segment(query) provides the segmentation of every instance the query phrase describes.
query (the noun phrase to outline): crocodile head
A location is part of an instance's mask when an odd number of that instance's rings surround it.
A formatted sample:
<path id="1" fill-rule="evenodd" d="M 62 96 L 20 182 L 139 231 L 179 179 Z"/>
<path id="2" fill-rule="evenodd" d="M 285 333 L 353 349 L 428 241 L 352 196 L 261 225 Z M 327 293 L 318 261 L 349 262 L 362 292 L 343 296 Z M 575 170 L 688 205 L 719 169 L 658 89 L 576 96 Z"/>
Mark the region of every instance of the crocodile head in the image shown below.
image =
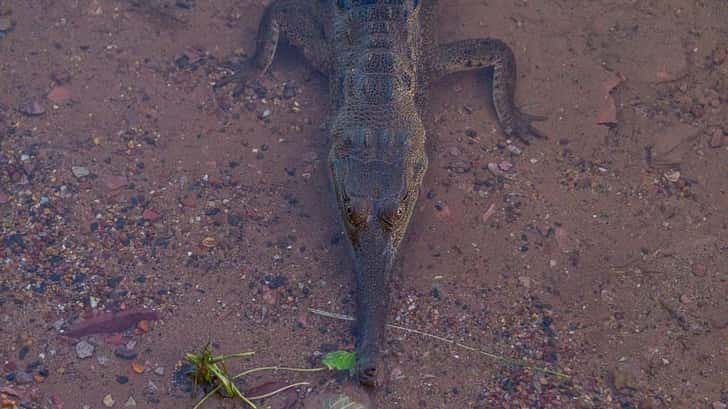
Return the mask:
<path id="1" fill-rule="evenodd" d="M 333 182 L 341 217 L 353 251 L 354 267 L 357 289 L 357 322 L 355 331 L 357 336 L 357 377 L 362 384 L 373 386 L 377 378 L 376 367 L 380 345 L 383 341 L 388 309 L 388 282 L 391 268 L 413 212 L 427 163 L 422 146 L 420 149 L 404 148 L 396 160 L 364 159 L 353 153 L 338 155 L 332 152 L 331 165 Z"/>

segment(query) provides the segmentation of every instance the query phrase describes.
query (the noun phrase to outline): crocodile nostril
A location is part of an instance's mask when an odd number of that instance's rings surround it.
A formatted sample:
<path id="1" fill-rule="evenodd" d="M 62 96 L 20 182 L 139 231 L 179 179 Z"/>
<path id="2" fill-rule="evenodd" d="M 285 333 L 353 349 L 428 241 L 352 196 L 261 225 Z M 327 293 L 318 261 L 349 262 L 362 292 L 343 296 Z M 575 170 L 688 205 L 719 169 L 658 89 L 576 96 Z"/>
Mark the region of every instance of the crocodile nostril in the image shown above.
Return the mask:
<path id="1" fill-rule="evenodd" d="M 376 380 L 376 367 L 372 365 L 367 365 L 360 368 L 358 375 L 359 381 L 362 385 L 367 386 L 375 386 Z"/>

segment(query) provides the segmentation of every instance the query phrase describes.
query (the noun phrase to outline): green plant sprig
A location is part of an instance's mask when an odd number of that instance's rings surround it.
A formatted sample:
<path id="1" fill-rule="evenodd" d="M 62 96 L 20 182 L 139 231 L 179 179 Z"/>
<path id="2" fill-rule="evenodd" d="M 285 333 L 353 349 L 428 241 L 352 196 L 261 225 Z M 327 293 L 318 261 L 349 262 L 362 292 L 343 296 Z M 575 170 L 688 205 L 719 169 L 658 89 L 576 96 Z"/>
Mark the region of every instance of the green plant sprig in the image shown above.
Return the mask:
<path id="1" fill-rule="evenodd" d="M 244 352 L 225 355 L 213 356 L 207 343 L 200 354 L 187 353 L 184 358 L 192 364 L 195 369 L 191 376 L 195 385 L 215 385 L 192 409 L 198 409 L 211 397 L 222 390 L 229 396 L 239 398 L 252 409 L 259 409 L 252 401 L 268 398 L 291 388 L 311 384 L 307 382 L 300 382 L 288 385 L 266 394 L 247 398 L 237 387 L 234 381 L 245 376 L 258 372 L 267 371 L 283 371 L 303 373 L 331 370 L 351 370 L 355 365 L 356 360 L 354 352 L 340 351 L 332 352 L 325 355 L 323 361 L 324 367 L 314 368 L 298 368 L 278 366 L 258 367 L 247 370 L 231 377 L 224 366 L 226 359 L 245 358 L 252 356 L 255 352 Z"/>

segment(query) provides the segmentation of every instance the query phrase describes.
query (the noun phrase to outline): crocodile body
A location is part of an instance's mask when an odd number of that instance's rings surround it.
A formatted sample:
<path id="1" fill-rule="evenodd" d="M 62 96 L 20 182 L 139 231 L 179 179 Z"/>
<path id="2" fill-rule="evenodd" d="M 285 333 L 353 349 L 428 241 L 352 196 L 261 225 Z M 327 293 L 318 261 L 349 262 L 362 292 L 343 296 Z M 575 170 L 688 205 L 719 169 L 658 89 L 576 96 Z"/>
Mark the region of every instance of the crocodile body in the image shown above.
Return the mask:
<path id="1" fill-rule="evenodd" d="M 414 210 L 428 162 L 425 146 L 425 128 L 420 115 L 424 93 L 428 84 L 450 73 L 493 67 L 493 100 L 498 120 L 505 134 L 525 140 L 542 135 L 530 124 L 539 119 L 519 111 L 514 104 L 516 69 L 512 50 L 500 40 L 490 38 L 466 40 L 440 45 L 436 39 L 435 0 L 275 0 L 266 7 L 259 27 L 256 53 L 234 77 L 244 84 L 245 80 L 264 73 L 272 63 L 279 41 L 284 39 L 300 50 L 313 67 L 329 78 L 333 110 L 328 125 L 331 147 L 329 158 L 331 177 L 341 218 L 351 244 L 357 288 L 357 375 L 360 382 L 372 386 L 377 379 L 376 370 L 380 346 L 383 342 L 388 309 L 388 287 L 390 271 Z"/>

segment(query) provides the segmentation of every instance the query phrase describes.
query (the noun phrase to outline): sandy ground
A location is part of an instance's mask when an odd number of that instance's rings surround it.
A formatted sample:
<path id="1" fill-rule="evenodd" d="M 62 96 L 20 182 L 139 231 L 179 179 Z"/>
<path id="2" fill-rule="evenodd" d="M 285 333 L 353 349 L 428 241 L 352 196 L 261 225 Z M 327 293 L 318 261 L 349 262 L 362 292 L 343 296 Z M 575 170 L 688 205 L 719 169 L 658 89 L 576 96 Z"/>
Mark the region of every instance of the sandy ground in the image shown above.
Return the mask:
<path id="1" fill-rule="evenodd" d="M 320 128 L 329 107 L 326 80 L 306 66 L 297 52 L 285 49 L 259 87 L 234 100 L 228 90 L 214 94 L 210 85 L 227 73 L 220 65 L 232 55 L 251 51 L 264 1 L 85 0 L 0 2 L 0 354 L 2 407 L 101 408 L 114 401 L 114 407 L 166 408 L 192 407 L 194 400 L 172 381 L 184 355 L 210 341 L 219 352 L 257 351 L 255 359 L 231 364 L 230 371 L 260 365 L 316 366 L 321 352 L 353 347 L 348 323 L 308 314 L 311 307 L 349 315 L 353 310 L 351 267 L 337 219 L 325 164 L 327 142 Z M 489 36 L 499 37 L 513 46 L 519 65 L 518 99 L 527 111 L 550 117 L 541 127 L 551 138 L 525 146 L 505 141 L 494 117 L 486 77 L 474 73 L 450 76 L 432 89 L 428 118 L 430 169 L 397 269 L 391 314 L 392 323 L 444 336 L 483 350 L 569 374 L 566 379 L 503 363 L 444 343 L 392 330 L 388 335 L 386 385 L 371 397 L 376 408 L 725 408 L 728 403 L 728 71 L 728 8 L 723 0 L 441 1 L 442 40 Z M 312 386 L 263 402 L 273 408 L 314 407 L 312 396 L 348 385 L 345 377 L 326 374 L 251 377 L 244 389 L 268 380 L 312 382 Z M 101 333 L 75 338 L 63 335 L 92 313 L 142 309 L 159 313 L 125 331 L 103 327 Z M 207 407 L 242 407 L 236 402 L 219 400 Z"/>

